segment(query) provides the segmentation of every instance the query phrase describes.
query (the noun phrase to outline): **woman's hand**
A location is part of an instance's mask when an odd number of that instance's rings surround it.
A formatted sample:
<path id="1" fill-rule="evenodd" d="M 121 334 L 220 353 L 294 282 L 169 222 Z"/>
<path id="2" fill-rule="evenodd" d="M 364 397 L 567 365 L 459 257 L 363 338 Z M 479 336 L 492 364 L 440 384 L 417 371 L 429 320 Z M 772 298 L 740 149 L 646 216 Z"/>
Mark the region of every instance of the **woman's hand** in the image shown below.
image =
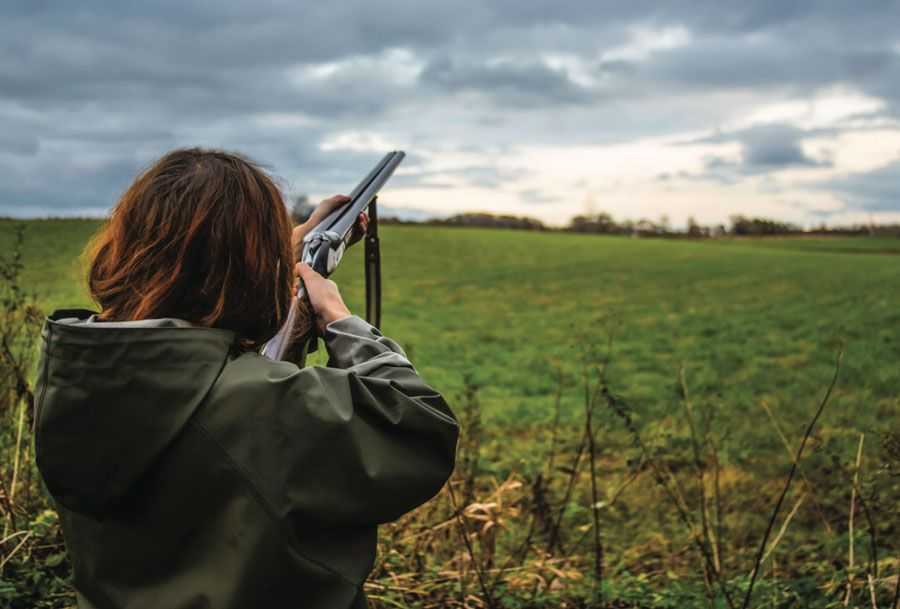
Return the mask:
<path id="1" fill-rule="evenodd" d="M 292 248 L 295 259 L 299 261 L 304 237 L 319 223 L 327 217 L 333 211 L 351 199 L 345 195 L 335 195 L 322 201 L 315 209 L 307 221 L 295 227 L 292 232 Z M 349 245 L 356 243 L 365 235 L 368 224 L 368 217 L 365 213 L 361 213 L 353 230 Z"/>
<path id="2" fill-rule="evenodd" d="M 352 314 L 344 303 L 337 286 L 334 282 L 322 276 L 305 263 L 296 263 L 295 268 L 295 274 L 302 280 L 310 302 L 315 313 L 317 324 L 321 333 L 324 333 L 325 327 L 334 321 L 348 317 Z"/>

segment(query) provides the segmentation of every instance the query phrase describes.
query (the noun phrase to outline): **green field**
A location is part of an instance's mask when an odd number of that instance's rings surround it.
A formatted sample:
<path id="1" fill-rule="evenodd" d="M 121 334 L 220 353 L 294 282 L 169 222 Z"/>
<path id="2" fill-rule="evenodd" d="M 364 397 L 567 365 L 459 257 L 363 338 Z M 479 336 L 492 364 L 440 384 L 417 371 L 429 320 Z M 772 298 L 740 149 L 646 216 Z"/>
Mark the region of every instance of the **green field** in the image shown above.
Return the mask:
<path id="1" fill-rule="evenodd" d="M 549 369 L 557 364 L 576 371 L 580 343 L 601 344 L 614 329 L 614 359 L 610 373 L 619 390 L 648 413 L 662 415 L 671 407 L 677 367 L 684 363 L 698 388 L 713 388 L 735 416 L 756 414 L 753 403 L 766 398 L 775 410 L 804 419 L 817 389 L 827 382 L 837 346 L 845 340 L 847 354 L 833 422 L 880 421 L 897 407 L 900 382 L 900 360 L 900 257 L 880 254 L 900 250 L 896 239 L 754 240 L 687 242 L 493 230 L 390 226 L 383 228 L 384 330 L 412 351 L 417 364 L 432 384 L 447 391 L 459 390 L 467 373 L 483 388 L 484 415 L 515 427 L 545 418 L 556 386 Z M 51 221 L 28 224 L 24 282 L 46 309 L 90 305 L 79 256 L 97 221 Z M 352 310 L 362 312 L 361 251 L 351 251 L 336 277 Z M 12 222 L 0 224 L 0 249 L 10 236 Z"/>
<path id="2" fill-rule="evenodd" d="M 768 409 L 793 449 L 829 384 L 839 350 L 844 352 L 838 384 L 817 429 L 805 463 L 806 484 L 818 500 L 799 509 L 784 538 L 783 573 L 800 579 L 832 560 L 845 560 L 848 483 L 860 434 L 866 434 L 861 489 L 869 492 L 883 463 L 883 441 L 900 424 L 900 240 L 859 238 L 684 241 L 477 229 L 389 226 L 382 228 L 384 294 L 383 331 L 404 345 L 427 380 L 457 403 L 468 387 L 476 386 L 484 430 L 478 474 L 496 480 L 530 480 L 544 467 L 561 371 L 561 446 L 572 453 L 578 443 L 584 410 L 583 365 L 609 356 L 608 388 L 626 401 L 640 434 L 677 475 L 689 447 L 678 374 L 682 367 L 694 410 L 721 456 L 732 567 L 744 574 L 789 461 Z M 648 474 L 603 515 L 609 569 L 624 574 L 667 572 L 676 580 L 691 573 L 689 557 L 671 558 L 690 548 Z M 96 221 L 56 220 L 27 222 L 24 283 L 44 309 L 91 305 L 83 285 L 79 252 L 98 225 Z M 614 412 L 603 408 L 596 414 L 600 493 L 607 498 L 634 472 L 635 442 Z M 362 312 L 362 252 L 353 251 L 335 276 L 352 310 Z M 898 566 L 900 516 L 888 508 L 878 523 L 883 561 Z M 574 530 L 590 521 L 582 490 L 563 522 Z M 7 251 L 14 222 L 1 221 L 0 251 Z M 889 505 L 896 487 L 880 487 L 878 498 Z M 641 552 L 665 538 L 668 548 Z M 866 556 L 865 537 L 860 534 L 858 556 Z"/>

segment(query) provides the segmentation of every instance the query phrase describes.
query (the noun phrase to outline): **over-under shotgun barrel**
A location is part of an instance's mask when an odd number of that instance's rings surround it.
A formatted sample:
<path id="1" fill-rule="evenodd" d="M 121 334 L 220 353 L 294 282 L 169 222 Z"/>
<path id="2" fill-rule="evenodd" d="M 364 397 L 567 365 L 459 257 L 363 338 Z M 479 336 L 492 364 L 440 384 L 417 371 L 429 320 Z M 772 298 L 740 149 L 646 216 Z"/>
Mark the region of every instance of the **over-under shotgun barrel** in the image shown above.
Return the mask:
<path id="1" fill-rule="evenodd" d="M 352 235 L 352 231 L 358 217 L 368 206 L 394 172 L 405 156 L 404 151 L 393 151 L 386 154 L 381 160 L 355 188 L 350 194 L 348 203 L 335 210 L 308 233 L 305 239 L 306 243 L 304 250 L 314 247 L 322 247 L 327 245 L 319 241 L 317 234 L 328 232 L 336 233 L 341 241 L 347 244 Z M 320 269 L 315 270 L 326 276 L 331 273 L 333 269 Z M 315 258 L 304 253 L 302 259 Z M 332 241 L 330 247 L 335 249 L 339 246 Z"/>
<path id="2" fill-rule="evenodd" d="M 300 254 L 300 260 L 308 262 L 318 272 L 324 276 L 330 275 L 337 266 L 350 239 L 358 217 L 369 205 L 406 155 L 403 151 L 393 151 L 386 154 L 361 182 L 350 193 L 348 202 L 332 212 L 306 234 Z M 314 328 L 308 315 L 301 315 L 301 306 L 308 314 L 312 311 L 302 286 L 295 302 L 290 308 L 286 322 L 275 336 L 263 346 L 262 354 L 272 359 L 293 361 L 302 367 L 308 346 L 315 347 Z M 299 328 L 298 324 L 303 317 L 309 328 Z"/>

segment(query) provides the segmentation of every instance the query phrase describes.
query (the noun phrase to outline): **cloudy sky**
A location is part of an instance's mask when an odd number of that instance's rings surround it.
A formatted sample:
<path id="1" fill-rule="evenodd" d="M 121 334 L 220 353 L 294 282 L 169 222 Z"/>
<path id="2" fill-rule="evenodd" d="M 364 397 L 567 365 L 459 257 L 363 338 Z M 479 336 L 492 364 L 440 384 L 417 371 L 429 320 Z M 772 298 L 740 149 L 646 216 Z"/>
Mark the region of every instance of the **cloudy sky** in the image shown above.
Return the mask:
<path id="1" fill-rule="evenodd" d="M 676 226 L 692 215 L 704 223 L 721 222 L 736 213 L 775 217 L 804 225 L 900 220 L 900 2 L 778 0 L 629 2 L 496 0 L 271 1 L 191 0 L 144 2 L 5 0 L 0 5 L 0 215 L 103 215 L 138 171 L 169 148 L 191 145 L 223 147 L 247 153 L 278 175 L 286 192 L 319 196 L 348 191 L 384 151 L 401 148 L 410 155 L 383 198 L 384 205 L 442 214 L 471 210 L 530 215 L 556 225 L 587 211 L 608 211 L 618 218 L 669 217 Z"/>

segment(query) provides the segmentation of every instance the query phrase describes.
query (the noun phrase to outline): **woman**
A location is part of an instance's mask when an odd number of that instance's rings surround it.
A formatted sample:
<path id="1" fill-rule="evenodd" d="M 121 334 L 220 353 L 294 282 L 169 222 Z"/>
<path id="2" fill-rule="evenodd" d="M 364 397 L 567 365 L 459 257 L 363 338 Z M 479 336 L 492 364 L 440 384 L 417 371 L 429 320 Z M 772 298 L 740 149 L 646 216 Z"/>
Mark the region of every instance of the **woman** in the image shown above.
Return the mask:
<path id="1" fill-rule="evenodd" d="M 292 230 L 281 195 L 269 177 L 251 162 L 226 152 L 193 149 L 170 152 L 136 179 L 120 200 L 92 244 L 88 286 L 101 311 L 61 310 L 50 316 L 44 329 L 38 389 L 36 444 L 39 469 L 58 507 L 80 608 L 341 608 L 366 606 L 362 585 L 374 563 L 377 524 L 395 519 L 435 495 L 452 471 L 458 427 L 444 399 L 419 377 L 400 347 L 347 309 L 336 286 L 304 265 L 293 266 L 291 239 L 298 244 L 311 223 Z M 295 272 L 302 278 L 330 357 L 328 367 L 304 368 L 259 356 L 258 348 L 276 333 L 291 304 Z M 346 199 L 337 196 L 325 202 L 311 222 Z"/>

